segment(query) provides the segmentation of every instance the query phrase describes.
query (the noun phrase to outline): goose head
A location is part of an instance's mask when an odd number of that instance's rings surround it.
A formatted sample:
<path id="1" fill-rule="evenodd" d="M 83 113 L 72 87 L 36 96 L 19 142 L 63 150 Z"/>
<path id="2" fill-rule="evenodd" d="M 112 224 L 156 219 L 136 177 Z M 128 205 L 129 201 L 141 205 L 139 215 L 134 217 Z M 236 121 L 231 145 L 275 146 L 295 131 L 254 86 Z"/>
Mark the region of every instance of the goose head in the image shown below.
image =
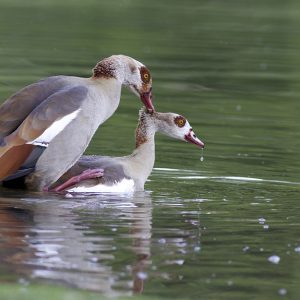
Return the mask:
<path id="1" fill-rule="evenodd" d="M 93 78 L 113 78 L 117 79 L 120 83 L 128 87 L 133 93 L 139 97 L 149 112 L 154 112 L 154 107 L 152 103 L 152 78 L 150 72 L 145 65 L 138 61 L 128 56 L 122 55 L 114 55 L 104 59 L 97 63 L 93 70 Z"/>
<path id="2" fill-rule="evenodd" d="M 147 129 L 148 132 L 155 132 L 157 131 L 162 133 L 173 138 L 191 143 L 201 148 L 204 148 L 204 143 L 197 137 L 187 119 L 181 115 L 174 113 L 165 113 L 157 112 L 149 113 L 146 109 L 142 108 L 139 115 L 139 121 L 142 122 Z"/>

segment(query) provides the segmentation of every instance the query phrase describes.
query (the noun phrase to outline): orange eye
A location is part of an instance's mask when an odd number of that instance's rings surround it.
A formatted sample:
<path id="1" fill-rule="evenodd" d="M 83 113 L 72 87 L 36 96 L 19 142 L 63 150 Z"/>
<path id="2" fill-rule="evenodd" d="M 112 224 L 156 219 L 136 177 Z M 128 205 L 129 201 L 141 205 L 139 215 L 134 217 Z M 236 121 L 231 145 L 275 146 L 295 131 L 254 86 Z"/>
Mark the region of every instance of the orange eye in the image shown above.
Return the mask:
<path id="1" fill-rule="evenodd" d="M 150 74 L 147 68 L 145 67 L 141 67 L 140 72 L 142 81 L 144 82 L 142 83 L 148 84 L 150 81 Z"/>
<path id="2" fill-rule="evenodd" d="M 185 118 L 181 116 L 177 116 L 174 121 L 175 121 L 176 125 L 181 128 L 185 126 L 186 122 L 186 119 Z"/>

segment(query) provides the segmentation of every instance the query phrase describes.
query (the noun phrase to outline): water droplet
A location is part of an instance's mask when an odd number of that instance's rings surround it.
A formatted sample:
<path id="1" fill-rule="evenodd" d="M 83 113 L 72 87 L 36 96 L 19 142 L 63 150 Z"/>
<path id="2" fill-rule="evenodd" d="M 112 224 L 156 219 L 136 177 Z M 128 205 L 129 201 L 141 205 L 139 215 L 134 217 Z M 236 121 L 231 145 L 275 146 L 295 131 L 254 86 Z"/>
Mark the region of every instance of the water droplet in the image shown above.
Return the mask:
<path id="1" fill-rule="evenodd" d="M 259 223 L 260 224 L 264 224 L 266 221 L 266 219 L 262 217 L 261 217 L 258 219 Z"/>
<path id="2" fill-rule="evenodd" d="M 233 284 L 233 281 L 229 280 L 228 282 L 227 280 L 227 285 L 230 286 L 234 285 Z"/>
<path id="3" fill-rule="evenodd" d="M 25 280 L 27 279 L 21 278 L 19 280 L 19 284 L 26 286 L 30 285 L 29 284 L 29 281 Z"/>
<path id="4" fill-rule="evenodd" d="M 186 254 L 188 252 L 186 250 L 182 249 L 178 249 L 178 252 L 182 254 Z"/>
<path id="5" fill-rule="evenodd" d="M 204 148 L 202 148 L 202 150 L 200 160 L 202 163 L 204 160 L 204 155 L 203 157 Z"/>
<path id="6" fill-rule="evenodd" d="M 201 249 L 201 247 L 199 246 L 195 246 L 194 248 L 194 252 L 199 252 Z"/>
<path id="7" fill-rule="evenodd" d="M 163 244 L 167 243 L 166 242 L 166 239 L 162 238 L 161 237 L 158 241 L 158 243 Z"/>
<path id="8" fill-rule="evenodd" d="M 282 296 L 285 296 L 287 294 L 287 290 L 285 288 L 281 288 L 278 290 L 278 294 Z"/>
<path id="9" fill-rule="evenodd" d="M 184 263 L 184 259 L 178 259 L 174 260 L 167 260 L 164 262 L 168 265 L 177 265 L 182 266 Z"/>
<path id="10" fill-rule="evenodd" d="M 242 108 L 241 105 L 237 105 L 236 108 L 237 111 L 241 111 Z"/>
<path id="11" fill-rule="evenodd" d="M 92 257 L 91 256 L 90 261 L 94 262 L 98 262 L 99 261 L 97 257 Z"/>
<path id="12" fill-rule="evenodd" d="M 178 265 L 183 265 L 184 264 L 184 260 L 182 260 L 178 259 L 180 260 L 175 260 L 174 263 Z"/>
<path id="13" fill-rule="evenodd" d="M 280 257 L 276 255 L 273 255 L 269 257 L 268 260 L 270 262 L 274 264 L 278 264 L 280 261 Z"/>
<path id="14" fill-rule="evenodd" d="M 170 280 L 170 275 L 167 273 L 161 273 L 160 275 L 162 279 L 169 280 Z"/>
<path id="15" fill-rule="evenodd" d="M 243 249 L 244 252 L 246 252 L 250 250 L 250 247 L 249 246 L 245 246 Z"/>
<path id="16" fill-rule="evenodd" d="M 130 265 L 126 265 L 125 268 L 128 272 L 132 272 L 132 266 Z"/>

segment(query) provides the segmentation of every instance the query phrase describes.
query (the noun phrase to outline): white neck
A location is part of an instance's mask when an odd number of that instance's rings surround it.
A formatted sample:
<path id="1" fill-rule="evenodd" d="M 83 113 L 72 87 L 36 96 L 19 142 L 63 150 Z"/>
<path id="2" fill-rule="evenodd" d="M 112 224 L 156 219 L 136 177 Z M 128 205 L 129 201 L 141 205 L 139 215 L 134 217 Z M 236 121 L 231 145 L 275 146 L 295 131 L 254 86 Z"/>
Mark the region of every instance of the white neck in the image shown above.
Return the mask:
<path id="1" fill-rule="evenodd" d="M 153 134 L 147 136 L 147 140 L 136 148 L 131 155 L 127 156 L 122 159 L 125 166 L 126 171 L 127 175 L 134 179 L 135 185 L 135 191 L 144 190 L 144 185 L 152 170 L 154 165 L 155 159 L 155 143 L 154 138 L 155 132 L 151 133 Z"/>
<path id="2" fill-rule="evenodd" d="M 112 115 L 118 107 L 120 100 L 122 84 L 117 80 L 113 78 L 105 79 L 100 80 L 91 78 L 90 80 L 92 89 L 91 88 L 90 93 L 94 93 L 94 98 L 96 99 L 97 103 L 101 108 L 101 114 L 103 118 L 102 123 Z M 109 98 L 109 101 L 105 100 Z"/>

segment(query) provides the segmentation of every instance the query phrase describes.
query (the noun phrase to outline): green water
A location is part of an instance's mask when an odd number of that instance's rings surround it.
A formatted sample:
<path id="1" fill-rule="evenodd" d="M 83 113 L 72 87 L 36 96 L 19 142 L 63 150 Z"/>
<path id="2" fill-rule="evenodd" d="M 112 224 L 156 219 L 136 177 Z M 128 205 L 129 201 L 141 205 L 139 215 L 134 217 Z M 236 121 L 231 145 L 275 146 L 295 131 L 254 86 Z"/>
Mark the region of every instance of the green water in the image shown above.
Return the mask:
<path id="1" fill-rule="evenodd" d="M 129 55 L 145 63 L 152 72 L 155 107 L 159 111 L 171 111 L 186 115 L 197 135 L 206 143 L 203 162 L 200 161 L 200 152 L 196 147 L 158 135 L 156 139 L 156 165 L 143 193 L 131 195 L 89 195 L 70 198 L 60 196 L 0 189 L 0 299 L 25 299 L 52 298 L 54 290 L 56 295 L 81 299 L 104 297 L 140 295 L 141 299 L 300 299 L 300 215 L 299 211 L 300 169 L 299 157 L 300 135 L 300 9 L 296 0 L 280 1 L 216 1 L 147 1 L 143 0 L 101 1 L 0 0 L 0 96 L 3 101 L 20 88 L 40 78 L 58 74 L 89 76 L 94 65 L 102 57 L 120 53 Z M 87 151 L 93 154 L 122 155 L 130 153 L 134 146 L 134 132 L 141 102 L 127 90 L 123 88 L 121 104 L 115 115 L 100 128 Z"/>

